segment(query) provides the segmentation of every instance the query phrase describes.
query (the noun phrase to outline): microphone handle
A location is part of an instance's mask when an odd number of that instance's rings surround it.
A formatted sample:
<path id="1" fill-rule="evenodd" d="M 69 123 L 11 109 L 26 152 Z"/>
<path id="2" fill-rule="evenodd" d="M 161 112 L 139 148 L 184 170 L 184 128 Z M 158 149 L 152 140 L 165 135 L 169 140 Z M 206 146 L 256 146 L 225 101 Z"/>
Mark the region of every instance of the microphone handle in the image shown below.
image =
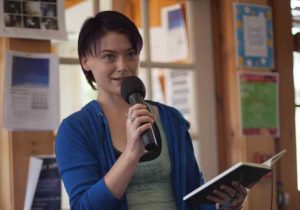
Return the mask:
<path id="1" fill-rule="evenodd" d="M 154 132 L 152 125 L 151 128 L 142 133 L 141 137 L 145 148 L 148 151 L 154 151 L 157 147 L 157 143 Z M 131 105 L 133 105 L 137 103 L 145 104 L 143 98 L 142 94 L 138 93 L 134 93 L 129 95 L 128 100 Z"/>
<path id="2" fill-rule="evenodd" d="M 153 151 L 157 149 L 157 145 L 154 133 L 152 126 L 151 127 L 151 128 L 147 130 L 143 133 L 141 137 L 146 150 L 149 151 Z"/>

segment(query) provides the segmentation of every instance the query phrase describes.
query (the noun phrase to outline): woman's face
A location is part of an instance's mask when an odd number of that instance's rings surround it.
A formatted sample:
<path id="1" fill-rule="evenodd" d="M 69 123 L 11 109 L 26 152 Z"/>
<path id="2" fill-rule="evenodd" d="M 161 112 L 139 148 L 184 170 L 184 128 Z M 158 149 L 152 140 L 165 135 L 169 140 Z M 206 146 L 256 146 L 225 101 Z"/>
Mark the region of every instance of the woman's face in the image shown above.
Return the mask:
<path id="1" fill-rule="evenodd" d="M 120 90 L 123 78 L 127 76 L 137 76 L 138 72 L 139 56 L 126 35 L 120 33 L 114 32 L 109 32 L 103 37 L 101 39 L 98 47 L 99 51 L 95 57 L 91 56 L 86 57 L 81 60 L 83 67 L 86 71 L 91 71 L 96 81 L 98 90 L 102 94 L 116 94 L 120 95 Z"/>

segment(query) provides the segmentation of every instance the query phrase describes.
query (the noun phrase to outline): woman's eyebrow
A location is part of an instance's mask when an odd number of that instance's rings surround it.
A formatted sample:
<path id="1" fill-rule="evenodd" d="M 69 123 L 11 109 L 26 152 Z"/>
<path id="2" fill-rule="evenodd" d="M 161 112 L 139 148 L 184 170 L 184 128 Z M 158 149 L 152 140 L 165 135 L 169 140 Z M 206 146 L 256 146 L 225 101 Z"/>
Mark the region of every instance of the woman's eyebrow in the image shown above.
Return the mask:
<path id="1" fill-rule="evenodd" d="M 133 47 L 130 48 L 126 50 L 129 51 L 135 50 L 135 48 Z"/>
<path id="2" fill-rule="evenodd" d="M 104 49 L 99 51 L 101 52 L 99 53 L 108 53 L 106 52 L 113 53 L 119 53 L 117 51 L 108 49 Z M 125 52 L 128 52 L 134 50 L 134 51 L 137 50 L 133 47 L 130 48 L 125 50 L 127 51 Z"/>
<path id="3" fill-rule="evenodd" d="M 102 49 L 104 50 L 100 50 L 100 53 L 104 53 L 108 52 L 112 53 L 116 53 L 116 51 L 107 49 Z"/>

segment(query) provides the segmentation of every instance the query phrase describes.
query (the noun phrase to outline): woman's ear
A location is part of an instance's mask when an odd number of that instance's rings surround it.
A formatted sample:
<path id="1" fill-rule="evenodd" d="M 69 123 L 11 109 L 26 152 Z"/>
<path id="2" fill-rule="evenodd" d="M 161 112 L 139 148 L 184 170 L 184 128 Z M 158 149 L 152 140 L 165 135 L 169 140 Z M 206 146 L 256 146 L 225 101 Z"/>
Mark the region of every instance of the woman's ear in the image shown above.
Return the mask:
<path id="1" fill-rule="evenodd" d="M 89 60 L 91 60 L 87 57 L 82 57 L 81 59 L 81 63 L 84 70 L 87 71 L 91 71 L 90 63 Z"/>

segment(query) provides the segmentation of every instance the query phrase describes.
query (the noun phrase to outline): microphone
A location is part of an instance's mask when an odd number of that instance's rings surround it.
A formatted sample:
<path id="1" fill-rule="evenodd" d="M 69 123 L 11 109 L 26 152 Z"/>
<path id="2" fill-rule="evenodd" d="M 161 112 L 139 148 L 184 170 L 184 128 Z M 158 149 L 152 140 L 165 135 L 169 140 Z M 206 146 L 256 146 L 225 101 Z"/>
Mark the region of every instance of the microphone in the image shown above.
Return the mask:
<path id="1" fill-rule="evenodd" d="M 138 104 L 136 103 L 146 104 L 144 103 L 144 99 L 146 92 L 145 87 L 143 83 L 138 77 L 134 76 L 129 76 L 124 78 L 121 87 L 121 94 L 125 101 L 126 101 L 131 105 Z M 151 128 L 147 130 L 143 133 L 141 137 L 146 150 L 149 151 L 154 151 L 157 147 L 157 142 L 154 133 L 152 125 Z"/>

